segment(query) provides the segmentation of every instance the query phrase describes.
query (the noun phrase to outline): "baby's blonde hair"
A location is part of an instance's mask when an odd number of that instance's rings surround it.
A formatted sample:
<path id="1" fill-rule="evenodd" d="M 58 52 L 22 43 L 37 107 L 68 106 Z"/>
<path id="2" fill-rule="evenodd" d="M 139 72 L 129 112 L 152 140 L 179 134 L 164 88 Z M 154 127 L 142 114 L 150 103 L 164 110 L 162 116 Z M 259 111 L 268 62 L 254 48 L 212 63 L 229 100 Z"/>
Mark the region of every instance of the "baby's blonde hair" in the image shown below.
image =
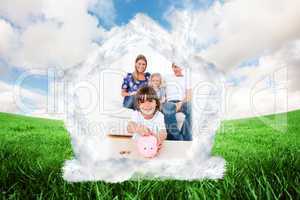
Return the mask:
<path id="1" fill-rule="evenodd" d="M 160 81 L 160 87 L 162 87 L 163 83 L 162 77 L 160 73 L 153 73 L 152 75 L 151 73 L 149 85 L 152 86 L 151 83 L 153 77 L 159 77 Z"/>

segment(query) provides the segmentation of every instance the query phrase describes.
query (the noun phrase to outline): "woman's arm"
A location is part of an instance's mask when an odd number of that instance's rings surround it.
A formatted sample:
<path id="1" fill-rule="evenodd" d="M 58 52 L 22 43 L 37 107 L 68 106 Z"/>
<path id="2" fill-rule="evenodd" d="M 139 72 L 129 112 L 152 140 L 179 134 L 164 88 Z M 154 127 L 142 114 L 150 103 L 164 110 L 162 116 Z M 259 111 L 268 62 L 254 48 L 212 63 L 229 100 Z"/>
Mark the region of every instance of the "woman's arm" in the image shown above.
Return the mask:
<path id="1" fill-rule="evenodd" d="M 127 90 L 126 89 L 122 89 L 121 91 L 121 95 L 122 97 L 129 96 L 131 95 L 127 92 Z"/>
<path id="2" fill-rule="evenodd" d="M 123 82 L 121 88 L 121 96 L 123 97 L 128 96 L 130 95 L 128 91 L 128 90 L 130 86 L 129 82 L 130 80 L 130 76 L 131 76 L 129 72 L 123 79 Z"/>
<path id="3" fill-rule="evenodd" d="M 128 93 L 130 92 L 128 92 L 124 89 L 122 89 L 121 94 L 122 97 L 128 96 L 132 96 L 136 94 L 137 92 L 136 91 L 134 92 Z"/>

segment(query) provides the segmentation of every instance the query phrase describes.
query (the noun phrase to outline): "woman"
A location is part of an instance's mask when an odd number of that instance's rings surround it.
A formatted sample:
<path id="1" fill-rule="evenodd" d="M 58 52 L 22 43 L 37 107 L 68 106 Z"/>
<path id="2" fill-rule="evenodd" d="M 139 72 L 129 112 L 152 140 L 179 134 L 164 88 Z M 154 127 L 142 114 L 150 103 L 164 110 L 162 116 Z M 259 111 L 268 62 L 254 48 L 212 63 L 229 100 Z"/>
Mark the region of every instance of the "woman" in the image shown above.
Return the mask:
<path id="1" fill-rule="evenodd" d="M 138 55 L 135 61 L 135 69 L 133 73 L 127 73 L 126 77 L 124 77 L 122 85 L 122 90 L 121 94 L 124 98 L 123 102 L 123 106 L 127 108 L 134 109 L 135 111 L 135 104 L 134 106 L 135 99 L 135 95 L 138 89 L 146 85 L 147 85 L 151 75 L 149 72 L 145 72 L 147 67 L 147 60 L 145 56 L 143 55 Z"/>

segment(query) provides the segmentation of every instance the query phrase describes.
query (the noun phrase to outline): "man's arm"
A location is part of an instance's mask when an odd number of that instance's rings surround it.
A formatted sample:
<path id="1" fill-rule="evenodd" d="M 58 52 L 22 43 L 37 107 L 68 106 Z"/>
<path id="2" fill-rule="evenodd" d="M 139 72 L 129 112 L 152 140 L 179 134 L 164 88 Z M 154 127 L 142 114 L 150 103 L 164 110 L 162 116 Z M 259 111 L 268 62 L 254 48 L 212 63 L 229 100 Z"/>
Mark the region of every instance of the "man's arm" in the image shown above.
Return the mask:
<path id="1" fill-rule="evenodd" d="M 185 93 L 185 96 L 180 102 L 176 103 L 176 112 L 178 112 L 180 110 L 183 103 L 191 101 L 192 95 L 192 91 L 191 89 L 187 89 Z"/>
<path id="2" fill-rule="evenodd" d="M 187 102 L 191 101 L 192 95 L 192 89 L 187 89 L 185 93 L 185 97 L 183 98 L 182 102 Z"/>

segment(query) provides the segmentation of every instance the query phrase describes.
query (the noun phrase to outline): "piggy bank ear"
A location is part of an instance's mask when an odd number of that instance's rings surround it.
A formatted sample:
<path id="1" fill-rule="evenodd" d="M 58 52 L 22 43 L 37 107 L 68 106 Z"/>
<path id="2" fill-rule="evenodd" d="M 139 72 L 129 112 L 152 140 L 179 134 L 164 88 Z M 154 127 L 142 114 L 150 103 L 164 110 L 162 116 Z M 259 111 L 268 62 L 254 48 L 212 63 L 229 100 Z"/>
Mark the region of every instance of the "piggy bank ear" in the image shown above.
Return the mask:
<path id="1" fill-rule="evenodd" d="M 151 135 L 152 136 L 148 136 L 151 137 L 152 143 L 157 146 L 158 143 L 157 138 Z"/>

